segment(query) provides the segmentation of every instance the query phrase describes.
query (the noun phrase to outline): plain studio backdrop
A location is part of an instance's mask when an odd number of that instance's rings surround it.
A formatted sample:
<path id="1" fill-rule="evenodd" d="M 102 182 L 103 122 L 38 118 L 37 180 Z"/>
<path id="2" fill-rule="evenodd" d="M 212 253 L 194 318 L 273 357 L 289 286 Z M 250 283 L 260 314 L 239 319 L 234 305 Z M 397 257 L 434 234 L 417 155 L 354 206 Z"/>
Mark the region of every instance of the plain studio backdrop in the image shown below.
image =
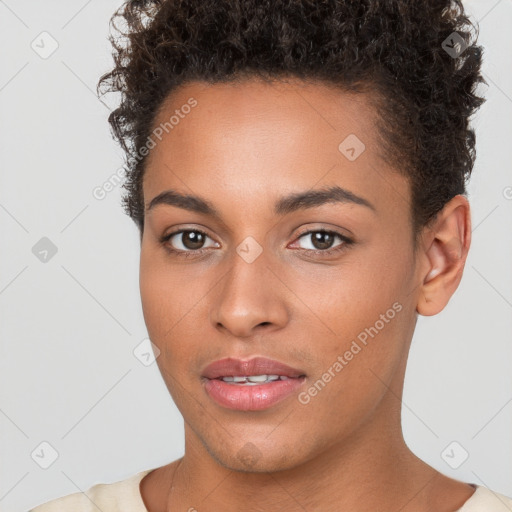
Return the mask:
<path id="1" fill-rule="evenodd" d="M 1 337 L 0 370 L 0 511 L 21 512 L 50 499 L 86 489 L 98 482 L 113 482 L 179 458 L 184 452 L 183 422 L 154 363 L 144 356 L 147 333 L 142 314 L 138 284 L 139 241 L 136 227 L 120 207 L 121 187 L 105 187 L 123 164 L 123 153 L 110 134 L 107 117 L 115 102 L 115 94 L 101 102 L 93 92 L 99 77 L 112 66 L 107 23 L 121 0 L 51 1 L 8 0 L 0 2 L 0 37 L 3 50 L 0 71 L 1 185 L 0 189 L 1 257 L 0 277 Z M 512 496 L 512 65 L 512 2 L 508 0 L 473 0 L 466 3 L 469 14 L 480 23 L 480 43 L 485 48 L 483 74 L 490 87 L 482 86 L 487 100 L 473 121 L 477 137 L 477 159 L 468 191 L 472 211 L 472 244 L 461 284 L 444 311 L 433 317 L 419 317 L 410 355 L 402 407 L 404 435 L 409 446 L 422 459 L 446 475 Z"/>

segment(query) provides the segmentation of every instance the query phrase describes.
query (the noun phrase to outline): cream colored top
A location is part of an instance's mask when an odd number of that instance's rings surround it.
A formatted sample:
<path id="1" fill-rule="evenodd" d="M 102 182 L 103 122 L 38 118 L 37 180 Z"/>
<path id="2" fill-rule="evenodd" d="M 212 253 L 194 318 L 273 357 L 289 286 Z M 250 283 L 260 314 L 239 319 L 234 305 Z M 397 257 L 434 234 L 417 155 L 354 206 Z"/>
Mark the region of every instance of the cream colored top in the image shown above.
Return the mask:
<path id="1" fill-rule="evenodd" d="M 74 493 L 48 502 L 34 508 L 28 512 L 96 512 L 100 511 L 105 512 L 148 512 L 142 499 L 139 485 L 143 477 L 155 468 L 138 473 L 124 480 L 108 484 L 97 484 L 93 486 L 84 493 Z M 469 498 L 461 508 L 453 512 L 512 512 L 512 498 L 502 495 L 482 486 L 471 484 L 476 487 L 475 493 Z"/>

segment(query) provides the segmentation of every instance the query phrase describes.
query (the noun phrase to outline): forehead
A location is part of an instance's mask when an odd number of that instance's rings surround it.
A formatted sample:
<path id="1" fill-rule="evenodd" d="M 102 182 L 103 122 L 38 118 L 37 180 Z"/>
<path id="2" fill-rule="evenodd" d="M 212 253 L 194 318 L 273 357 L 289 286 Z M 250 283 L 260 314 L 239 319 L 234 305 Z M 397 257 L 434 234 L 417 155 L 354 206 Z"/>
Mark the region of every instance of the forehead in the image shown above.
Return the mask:
<path id="1" fill-rule="evenodd" d="M 380 148 L 377 143 L 376 114 L 369 97 L 365 94 L 348 93 L 322 83 L 309 83 L 293 80 L 269 83 L 258 80 L 228 83 L 208 84 L 201 82 L 191 82 L 175 90 L 163 103 L 153 123 L 153 133 L 158 130 L 159 137 L 152 136 L 155 143 L 148 156 L 144 181 L 145 204 L 167 188 L 208 198 L 214 203 L 228 199 L 246 209 L 257 211 L 265 201 L 272 205 L 279 196 L 323 186 L 338 185 L 367 198 L 375 205 L 384 205 L 386 198 L 396 201 L 398 196 L 407 203 L 408 185 L 403 177 L 388 167 L 380 157 Z M 393 197 L 383 194 L 388 189 Z"/>

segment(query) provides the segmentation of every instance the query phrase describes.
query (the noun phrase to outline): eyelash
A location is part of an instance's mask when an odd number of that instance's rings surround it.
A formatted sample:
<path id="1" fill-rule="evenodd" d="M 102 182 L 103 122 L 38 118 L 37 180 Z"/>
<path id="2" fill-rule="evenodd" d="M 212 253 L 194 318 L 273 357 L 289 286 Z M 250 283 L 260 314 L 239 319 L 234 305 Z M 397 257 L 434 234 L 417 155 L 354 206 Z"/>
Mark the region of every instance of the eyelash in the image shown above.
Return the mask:
<path id="1" fill-rule="evenodd" d="M 353 240 L 337 232 L 324 229 L 316 229 L 303 232 L 298 235 L 297 240 L 307 235 L 314 233 L 326 233 L 334 235 L 340 238 L 344 242 L 332 248 L 324 250 L 303 249 L 299 249 L 309 254 L 313 254 L 321 256 L 327 255 L 329 256 L 333 254 L 346 249 L 355 242 Z M 167 243 L 174 235 L 186 232 L 193 232 L 200 233 L 206 237 L 210 238 L 207 233 L 199 229 L 181 229 L 165 235 L 160 238 L 160 243 L 165 246 L 166 250 L 180 257 L 188 258 L 188 257 L 200 255 L 209 250 L 207 249 L 201 249 L 184 251 L 172 248 Z"/>

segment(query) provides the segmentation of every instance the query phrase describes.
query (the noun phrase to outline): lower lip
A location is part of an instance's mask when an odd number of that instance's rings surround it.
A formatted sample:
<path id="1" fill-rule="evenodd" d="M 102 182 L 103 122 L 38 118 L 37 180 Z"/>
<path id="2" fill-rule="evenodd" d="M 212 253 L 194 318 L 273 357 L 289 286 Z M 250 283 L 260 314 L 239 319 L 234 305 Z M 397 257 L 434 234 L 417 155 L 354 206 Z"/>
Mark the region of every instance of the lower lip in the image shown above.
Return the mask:
<path id="1" fill-rule="evenodd" d="M 283 400 L 298 390 L 304 381 L 305 377 L 291 378 L 285 380 L 279 380 L 267 383 L 255 385 L 242 385 L 230 384 L 218 379 L 206 379 L 205 388 L 208 395 L 220 405 L 226 408 L 245 411 L 254 411 L 266 409 Z"/>

